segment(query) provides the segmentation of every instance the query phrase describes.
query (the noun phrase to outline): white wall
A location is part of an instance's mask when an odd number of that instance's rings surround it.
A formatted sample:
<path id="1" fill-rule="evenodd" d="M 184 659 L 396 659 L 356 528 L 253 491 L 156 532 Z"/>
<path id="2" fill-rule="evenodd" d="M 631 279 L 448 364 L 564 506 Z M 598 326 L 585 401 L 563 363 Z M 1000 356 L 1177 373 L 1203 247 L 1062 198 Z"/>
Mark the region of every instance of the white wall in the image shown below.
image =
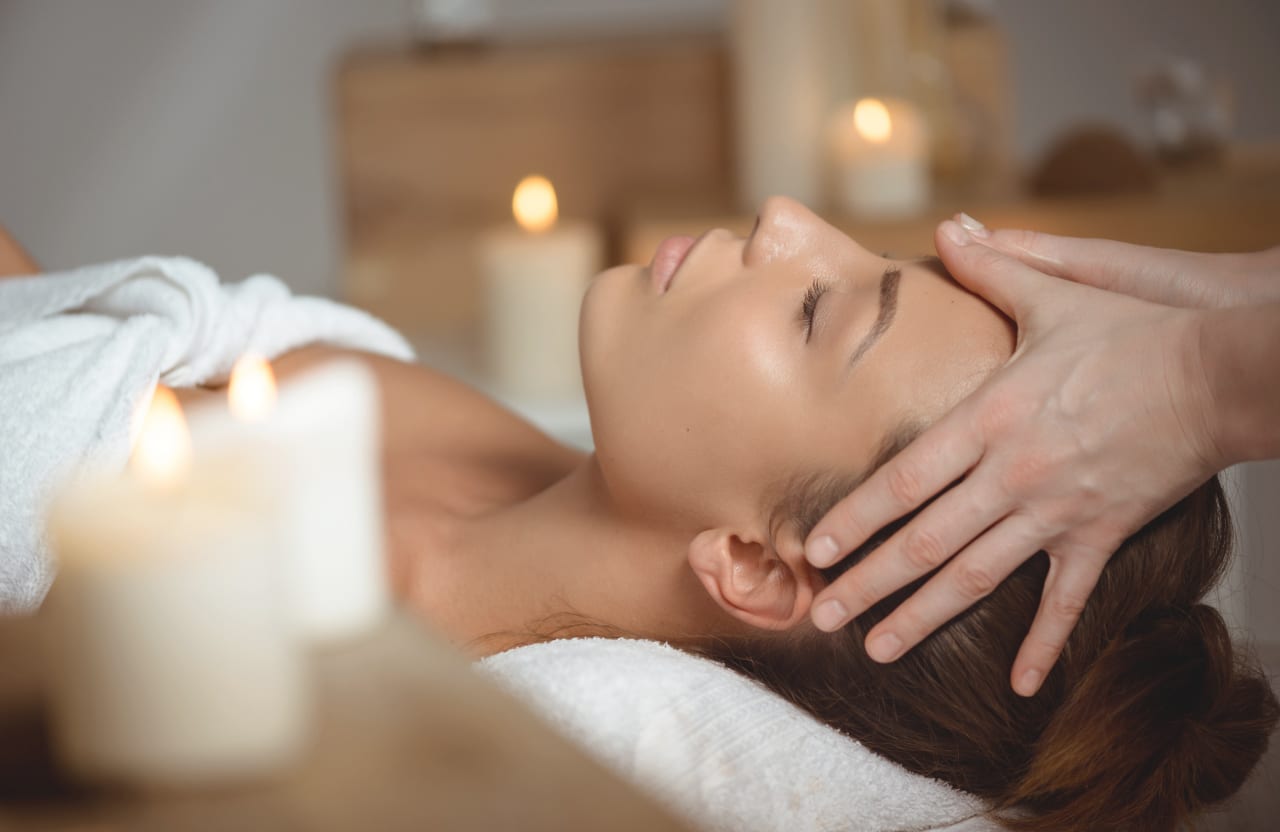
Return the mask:
<path id="1" fill-rule="evenodd" d="M 1237 571 L 1242 604 L 1242 622 L 1257 638 L 1280 643 L 1280 461 L 1242 465 L 1237 469 L 1241 486 L 1239 497 L 1232 505 L 1239 533 L 1239 550 L 1248 554 L 1241 560 Z"/>
<path id="2" fill-rule="evenodd" d="M 258 271 L 274 272 L 302 292 L 332 293 L 342 259 L 329 82 L 335 58 L 354 41 L 406 38 L 409 4 L 404 0 L 9 0 L 0 2 L 0 218 L 48 269 L 142 253 L 184 253 L 205 261 L 230 280 Z M 719 0 L 503 0 L 492 4 L 503 32 L 525 32 L 564 25 L 579 29 L 672 25 L 716 25 Z"/>
<path id="3" fill-rule="evenodd" d="M 397 2 L 321 3 L 304 0 L 221 0 L 214 2 L 20 0 L 0 5 L 0 219 L 50 268 L 147 252 L 192 254 L 234 280 L 256 271 L 274 271 L 307 291 L 329 291 L 335 284 L 338 229 L 326 81 L 331 58 L 350 36 L 395 29 L 401 7 Z"/>
<path id="4" fill-rule="evenodd" d="M 1280 3 L 1267 0 L 996 0 L 997 15 L 1009 34 L 1014 53 L 1017 113 L 1017 146 L 1026 158 L 1035 158 L 1058 131 L 1080 120 L 1093 119 L 1120 126 L 1137 138 L 1145 137 L 1145 126 L 1133 103 L 1134 81 L 1140 72 L 1172 54 L 1193 59 L 1230 81 L 1235 93 L 1238 137 L 1255 140 L 1280 137 L 1280 95 L 1275 88 L 1280 69 Z"/>

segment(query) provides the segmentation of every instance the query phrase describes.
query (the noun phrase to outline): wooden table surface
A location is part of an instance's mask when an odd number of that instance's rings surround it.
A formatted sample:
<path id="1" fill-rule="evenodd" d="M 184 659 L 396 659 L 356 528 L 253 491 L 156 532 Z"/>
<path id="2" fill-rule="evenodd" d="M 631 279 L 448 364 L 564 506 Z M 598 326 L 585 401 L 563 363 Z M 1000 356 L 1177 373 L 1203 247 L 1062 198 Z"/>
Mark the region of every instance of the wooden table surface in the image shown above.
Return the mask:
<path id="1" fill-rule="evenodd" d="M 357 642 L 316 653 L 314 664 L 317 697 L 314 744 L 303 764 L 274 782 L 196 793 L 142 795 L 95 791 L 65 782 L 52 764 L 45 740 L 35 620 L 0 618 L 0 829 L 171 832 L 178 830 L 530 830 L 681 830 L 687 827 L 594 762 L 536 718 L 524 706 L 475 672 L 466 658 L 415 620 L 398 613 L 377 632 Z"/>

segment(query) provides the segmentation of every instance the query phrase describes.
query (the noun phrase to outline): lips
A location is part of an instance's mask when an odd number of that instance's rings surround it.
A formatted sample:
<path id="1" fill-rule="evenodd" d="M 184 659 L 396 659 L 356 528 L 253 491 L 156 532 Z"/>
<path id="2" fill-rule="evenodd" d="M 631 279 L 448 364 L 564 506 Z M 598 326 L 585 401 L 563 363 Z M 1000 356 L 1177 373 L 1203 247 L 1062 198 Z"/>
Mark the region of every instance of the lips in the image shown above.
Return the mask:
<path id="1" fill-rule="evenodd" d="M 655 252 L 650 268 L 651 279 L 659 294 L 665 293 L 680 266 L 696 242 L 695 237 L 684 235 L 675 235 L 667 238 L 660 243 Z"/>

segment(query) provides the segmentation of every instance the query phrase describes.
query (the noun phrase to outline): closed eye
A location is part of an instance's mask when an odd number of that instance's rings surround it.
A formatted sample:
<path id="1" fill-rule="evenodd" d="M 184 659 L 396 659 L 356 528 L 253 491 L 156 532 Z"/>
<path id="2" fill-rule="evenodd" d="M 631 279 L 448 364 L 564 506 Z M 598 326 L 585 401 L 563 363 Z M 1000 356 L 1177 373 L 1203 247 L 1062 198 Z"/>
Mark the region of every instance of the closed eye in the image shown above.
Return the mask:
<path id="1" fill-rule="evenodd" d="M 820 300 L 830 287 L 827 281 L 820 277 L 814 280 L 807 289 L 804 296 L 801 308 L 800 322 L 805 326 L 805 340 L 807 344 L 812 335 L 815 313 Z"/>

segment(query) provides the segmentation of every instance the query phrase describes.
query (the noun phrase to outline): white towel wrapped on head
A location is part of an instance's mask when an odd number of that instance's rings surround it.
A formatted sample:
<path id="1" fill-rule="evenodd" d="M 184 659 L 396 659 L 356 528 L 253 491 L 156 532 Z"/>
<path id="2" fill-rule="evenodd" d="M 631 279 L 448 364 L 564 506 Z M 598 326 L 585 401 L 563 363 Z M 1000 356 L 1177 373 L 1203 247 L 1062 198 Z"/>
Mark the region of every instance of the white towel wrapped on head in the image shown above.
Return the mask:
<path id="1" fill-rule="evenodd" d="M 31 610 L 42 601 L 54 574 L 43 532 L 43 516 L 52 490 L 73 465 L 110 470 L 122 468 L 130 453 L 137 412 L 150 398 L 157 382 L 180 388 L 225 380 L 238 356 L 250 351 L 269 358 L 310 343 L 323 342 L 410 360 L 414 352 L 399 334 L 368 314 L 321 298 L 294 297 L 279 279 L 261 274 L 237 284 L 223 285 L 208 267 L 187 258 L 143 257 L 45 275 L 0 279 L 0 613 Z"/>
<path id="2" fill-rule="evenodd" d="M 481 660 L 476 665 L 530 705 L 552 725 L 610 768 L 704 829 L 728 832 L 807 832 L 811 830 L 943 830 L 973 832 L 997 828 L 980 815 L 986 808 L 978 798 L 909 772 L 826 725 L 759 684 L 722 665 L 657 642 L 628 639 L 581 638 L 558 640 L 516 648 Z"/>

